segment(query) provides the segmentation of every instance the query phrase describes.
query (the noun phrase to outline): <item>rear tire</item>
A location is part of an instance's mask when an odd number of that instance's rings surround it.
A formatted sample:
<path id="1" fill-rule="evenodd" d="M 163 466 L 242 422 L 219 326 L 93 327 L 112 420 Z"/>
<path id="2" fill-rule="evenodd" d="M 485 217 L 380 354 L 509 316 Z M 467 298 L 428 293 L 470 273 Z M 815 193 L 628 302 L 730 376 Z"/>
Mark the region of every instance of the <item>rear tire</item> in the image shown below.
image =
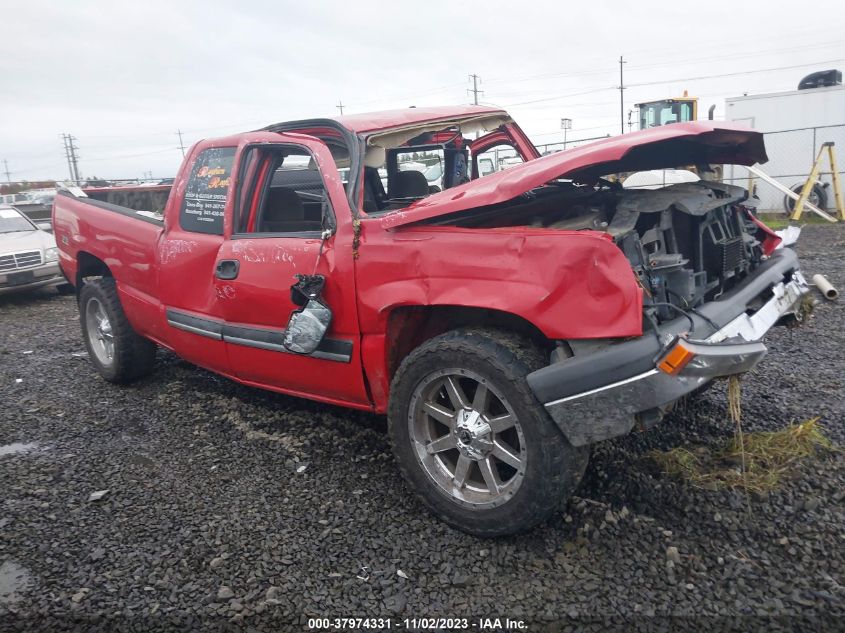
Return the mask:
<path id="1" fill-rule="evenodd" d="M 135 332 L 125 315 L 118 296 L 114 280 L 110 278 L 102 278 L 85 283 L 80 291 L 79 300 L 80 317 L 83 338 L 91 361 L 104 379 L 114 383 L 128 383 L 151 373 L 155 363 L 156 345 Z"/>
<path id="2" fill-rule="evenodd" d="M 807 201 L 821 209 L 825 210 L 827 206 L 827 192 L 822 185 L 817 183 L 813 187 Z M 784 196 L 784 207 L 787 215 L 792 215 L 796 201 L 788 196 Z M 803 184 L 798 184 L 790 188 L 799 196 L 803 188 Z"/>
<path id="3" fill-rule="evenodd" d="M 552 515 L 575 490 L 587 465 L 589 448 L 571 446 L 529 388 L 524 376 L 548 363 L 544 354 L 528 340 L 508 332 L 484 329 L 454 330 L 425 342 L 405 358 L 392 381 L 388 423 L 391 442 L 401 471 L 411 489 L 436 516 L 457 529 L 482 537 L 500 536 L 529 529 Z"/>

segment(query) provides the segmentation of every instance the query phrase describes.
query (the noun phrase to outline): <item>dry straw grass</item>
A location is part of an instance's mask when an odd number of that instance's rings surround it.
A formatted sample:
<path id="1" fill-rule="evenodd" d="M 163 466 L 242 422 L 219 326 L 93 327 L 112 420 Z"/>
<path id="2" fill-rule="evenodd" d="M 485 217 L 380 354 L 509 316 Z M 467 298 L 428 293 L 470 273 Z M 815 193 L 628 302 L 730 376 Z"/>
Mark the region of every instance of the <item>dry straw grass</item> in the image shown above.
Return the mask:
<path id="1" fill-rule="evenodd" d="M 836 450 L 819 425 L 819 418 L 813 418 L 802 423 L 789 426 L 779 431 L 750 433 L 735 436 L 725 448 L 715 451 L 702 447 L 691 450 L 679 447 L 666 451 L 653 451 L 650 455 L 660 466 L 665 473 L 683 480 L 694 486 L 712 490 L 730 488 L 744 489 L 749 492 L 765 493 L 775 488 L 789 472 L 798 460 L 816 455 L 821 450 Z"/>

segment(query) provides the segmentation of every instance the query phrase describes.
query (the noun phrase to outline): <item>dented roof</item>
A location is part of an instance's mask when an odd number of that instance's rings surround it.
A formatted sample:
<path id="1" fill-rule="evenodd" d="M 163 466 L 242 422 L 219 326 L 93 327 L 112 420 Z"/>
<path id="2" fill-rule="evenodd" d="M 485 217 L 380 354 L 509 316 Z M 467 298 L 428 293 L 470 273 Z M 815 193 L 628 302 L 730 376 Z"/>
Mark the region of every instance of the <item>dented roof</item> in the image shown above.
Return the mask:
<path id="1" fill-rule="evenodd" d="M 358 133 L 367 133 L 437 121 L 447 121 L 480 115 L 495 113 L 507 114 L 500 108 L 470 105 L 459 106 L 417 107 L 340 116 L 332 118 L 351 131 Z"/>

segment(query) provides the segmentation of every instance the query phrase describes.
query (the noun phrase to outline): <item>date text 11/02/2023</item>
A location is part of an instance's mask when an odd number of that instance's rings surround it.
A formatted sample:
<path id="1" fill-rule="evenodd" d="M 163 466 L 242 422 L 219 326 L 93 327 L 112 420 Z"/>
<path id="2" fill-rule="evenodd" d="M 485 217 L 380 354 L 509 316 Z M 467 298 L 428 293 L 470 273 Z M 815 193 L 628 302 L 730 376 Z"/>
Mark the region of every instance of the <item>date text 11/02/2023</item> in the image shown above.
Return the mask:
<path id="1" fill-rule="evenodd" d="M 404 629 L 417 631 L 424 630 L 468 630 L 491 631 L 522 631 L 527 630 L 527 625 L 523 620 L 517 619 L 493 617 L 467 618 L 427 617 L 415 617 L 399 619 L 383 618 L 308 618 L 308 629 L 320 631 L 339 630 L 377 630 Z"/>

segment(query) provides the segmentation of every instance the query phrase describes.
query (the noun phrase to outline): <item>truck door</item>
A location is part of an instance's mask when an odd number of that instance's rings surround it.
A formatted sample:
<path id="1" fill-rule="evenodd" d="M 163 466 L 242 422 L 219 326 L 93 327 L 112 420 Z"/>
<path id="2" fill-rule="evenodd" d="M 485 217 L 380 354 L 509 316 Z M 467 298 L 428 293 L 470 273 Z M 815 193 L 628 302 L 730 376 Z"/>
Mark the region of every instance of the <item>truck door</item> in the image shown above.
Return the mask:
<path id="1" fill-rule="evenodd" d="M 352 217 L 335 162 L 326 144 L 310 136 L 256 132 L 245 137 L 239 149 L 239 172 L 232 230 L 220 246 L 215 269 L 215 294 L 225 321 L 224 340 L 233 373 L 244 382 L 288 393 L 369 408 L 360 357 L 360 341 L 355 294 Z M 307 355 L 292 353 L 282 343 L 291 313 L 300 308 L 292 299 L 291 288 L 296 282 L 296 274 L 321 275 L 326 279 L 321 299 L 333 312 L 331 325 L 317 350 Z"/>
<path id="2" fill-rule="evenodd" d="M 198 144 L 192 151 L 190 169 L 185 169 L 175 184 L 165 212 L 165 231 L 160 240 L 157 253 L 160 296 L 167 323 L 166 342 L 182 357 L 195 364 L 223 374 L 229 374 L 229 366 L 222 334 L 224 316 L 212 277 L 219 250 L 224 240 L 226 217 L 229 213 L 232 170 L 237 149 L 237 145 L 223 146 L 210 141 Z"/>

